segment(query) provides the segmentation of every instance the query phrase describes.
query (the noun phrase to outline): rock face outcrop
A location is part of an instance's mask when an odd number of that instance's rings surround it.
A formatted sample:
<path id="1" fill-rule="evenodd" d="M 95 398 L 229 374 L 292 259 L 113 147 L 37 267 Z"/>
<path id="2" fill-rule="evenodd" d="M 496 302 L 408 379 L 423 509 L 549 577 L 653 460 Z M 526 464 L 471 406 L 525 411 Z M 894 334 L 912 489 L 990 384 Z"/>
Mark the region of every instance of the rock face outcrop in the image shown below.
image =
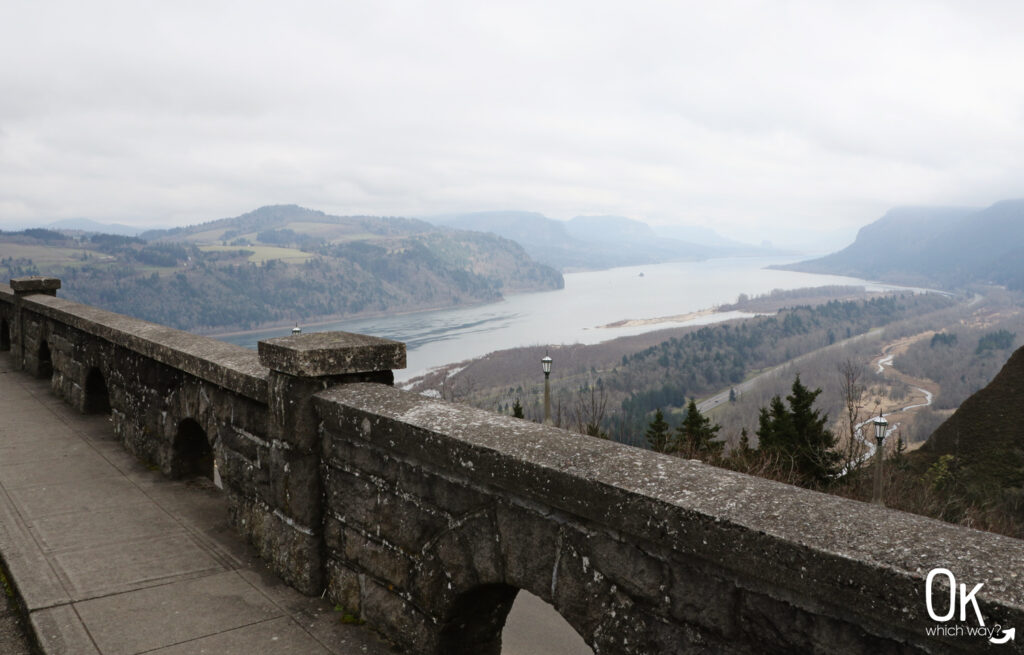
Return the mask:
<path id="1" fill-rule="evenodd" d="M 525 589 L 549 602 L 598 653 L 848 653 L 975 652 L 987 637 L 963 635 L 927 610 L 925 592 L 929 571 L 942 567 L 970 586 L 984 583 L 976 597 L 986 626 L 1024 626 L 1024 585 L 1016 572 L 1024 553 L 1023 542 L 781 484 L 400 391 L 392 387 L 392 369 L 404 366 L 404 347 L 393 341 L 343 333 L 305 334 L 262 342 L 259 353 L 54 297 L 59 281 L 17 280 L 0 288 L 0 343 L 25 371 L 50 378 L 53 391 L 83 411 L 107 411 L 124 446 L 169 475 L 208 475 L 224 489 L 231 522 L 287 582 L 309 594 L 326 594 L 351 615 L 364 619 L 409 652 L 499 654 L 501 628 L 517 591 Z M 935 584 L 932 607 L 947 608 L 951 590 Z M 1012 641 L 1006 652 L 1022 652 Z"/>

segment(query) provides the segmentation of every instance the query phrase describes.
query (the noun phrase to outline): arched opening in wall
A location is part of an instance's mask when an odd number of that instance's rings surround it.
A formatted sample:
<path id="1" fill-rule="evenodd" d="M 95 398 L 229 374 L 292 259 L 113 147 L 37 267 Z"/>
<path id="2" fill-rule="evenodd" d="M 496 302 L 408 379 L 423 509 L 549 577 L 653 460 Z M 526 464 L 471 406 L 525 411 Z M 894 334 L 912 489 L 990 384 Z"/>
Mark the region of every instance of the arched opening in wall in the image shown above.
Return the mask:
<path id="1" fill-rule="evenodd" d="M 51 353 L 47 342 L 44 339 L 40 344 L 37 356 L 38 368 L 38 377 L 43 378 L 48 378 L 52 376 L 53 372 Z"/>
<path id="2" fill-rule="evenodd" d="M 11 346 L 10 339 L 10 334 L 8 321 L 4 318 L 0 318 L 0 351 L 5 351 L 10 350 Z"/>
<path id="3" fill-rule="evenodd" d="M 530 653 L 558 653 L 562 655 L 593 655 L 593 651 L 578 633 L 552 606 L 533 594 L 503 583 L 480 586 L 464 594 L 455 602 L 441 634 L 439 653 L 447 655 L 522 655 Z"/>
<path id="4" fill-rule="evenodd" d="M 84 403 L 83 408 L 85 413 L 92 414 L 111 414 L 108 389 L 104 377 L 98 368 L 94 367 L 89 370 L 86 377 L 84 389 Z"/>
<path id="5" fill-rule="evenodd" d="M 205 431 L 194 419 L 184 419 L 179 425 L 173 446 L 172 477 L 179 478 L 202 477 L 215 481 L 214 458 L 213 452 Z"/>
<path id="6" fill-rule="evenodd" d="M 502 630 L 502 654 L 507 655 L 524 655 L 528 653 L 558 653 L 562 655 L 593 655 L 593 649 L 589 647 L 581 636 L 558 612 L 553 606 L 531 593 L 521 589 L 517 595 Z"/>

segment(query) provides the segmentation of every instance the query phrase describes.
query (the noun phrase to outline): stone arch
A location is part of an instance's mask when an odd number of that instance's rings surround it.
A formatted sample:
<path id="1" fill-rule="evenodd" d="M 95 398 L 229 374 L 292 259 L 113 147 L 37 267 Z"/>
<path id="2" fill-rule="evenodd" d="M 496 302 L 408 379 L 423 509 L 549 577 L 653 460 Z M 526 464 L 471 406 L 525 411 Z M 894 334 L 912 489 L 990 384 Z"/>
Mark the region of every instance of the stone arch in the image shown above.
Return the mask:
<path id="1" fill-rule="evenodd" d="M 214 455 L 212 446 L 206 432 L 198 422 L 190 418 L 186 418 L 179 423 L 172 447 L 171 476 L 175 478 L 204 477 L 214 481 Z"/>
<path id="2" fill-rule="evenodd" d="M 529 629 L 539 637 L 552 638 L 559 643 L 559 652 L 568 647 L 572 653 L 593 653 L 577 629 L 551 605 L 539 597 L 510 585 L 499 583 L 478 586 L 460 595 L 452 605 L 441 629 L 437 652 L 446 655 L 502 655 L 506 626 L 517 600 L 525 596 L 534 613 L 540 606 L 545 609 L 542 626 L 532 625 Z M 511 637 L 522 639 L 521 628 L 531 620 L 537 618 L 535 614 L 517 617 L 520 633 Z M 535 642 L 527 645 L 531 647 L 540 645 Z"/>
<path id="3" fill-rule="evenodd" d="M 502 632 L 519 593 L 526 592 L 547 609 L 586 648 L 594 649 L 594 615 L 601 613 L 593 598 L 563 593 L 554 594 L 553 575 L 564 578 L 571 588 L 582 589 L 585 585 L 579 574 L 564 569 L 572 558 L 568 553 L 569 545 L 563 542 L 562 527 L 559 521 L 546 520 L 514 510 L 508 512 L 484 510 L 464 515 L 457 525 L 443 532 L 423 549 L 425 573 L 414 586 L 414 592 L 439 620 L 437 653 L 499 655 L 502 651 Z M 593 576 L 592 564 L 587 576 Z"/>
<path id="4" fill-rule="evenodd" d="M 0 318 L 0 351 L 5 351 L 10 350 L 11 346 L 9 324 L 6 318 Z"/>
<path id="5" fill-rule="evenodd" d="M 563 655 L 593 655 L 593 648 L 589 646 L 578 631 L 549 603 L 537 596 L 525 590 L 519 590 L 516 596 L 511 610 L 506 618 L 502 636 L 502 646 L 505 651 L 521 652 L 536 648 L 540 644 L 547 645 L 547 652 L 557 652 Z"/>
<path id="6" fill-rule="evenodd" d="M 441 629 L 438 652 L 448 655 L 501 655 L 501 635 L 507 618 L 519 590 L 515 587 L 505 584 L 486 584 L 474 588 L 460 595 L 452 605 Z"/>
<path id="7" fill-rule="evenodd" d="M 111 410 L 108 390 L 105 379 L 101 371 L 96 367 L 91 367 L 88 372 L 84 384 L 84 392 L 83 411 L 88 414 L 110 414 Z"/>
<path id="8" fill-rule="evenodd" d="M 52 358 L 49 346 L 47 340 L 41 340 L 37 355 L 37 376 L 41 378 L 50 378 L 53 374 L 53 369 Z"/>

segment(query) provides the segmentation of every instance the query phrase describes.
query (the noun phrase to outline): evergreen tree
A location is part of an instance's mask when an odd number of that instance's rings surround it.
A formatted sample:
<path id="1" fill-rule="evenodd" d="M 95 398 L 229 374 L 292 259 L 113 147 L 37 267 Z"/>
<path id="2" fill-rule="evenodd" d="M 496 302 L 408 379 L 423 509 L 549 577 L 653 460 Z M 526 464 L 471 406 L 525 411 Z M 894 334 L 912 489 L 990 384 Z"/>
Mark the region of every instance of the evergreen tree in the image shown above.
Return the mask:
<path id="1" fill-rule="evenodd" d="M 517 397 L 512 407 L 513 416 L 520 419 L 524 418 L 524 412 L 519 398 Z"/>
<path id="2" fill-rule="evenodd" d="M 670 438 L 669 425 L 664 419 L 662 410 L 660 408 L 656 410 L 654 419 L 650 422 L 645 432 L 645 436 L 650 447 L 654 452 L 664 453 L 668 451 L 670 444 Z"/>
<path id="3" fill-rule="evenodd" d="M 828 418 L 812 407 L 820 392 L 820 388 L 812 391 L 802 384 L 798 375 L 786 399 L 789 404 L 788 410 L 778 396 L 773 398 L 768 408 L 762 408 L 759 417 L 759 447 L 764 453 L 778 455 L 780 463 L 791 468 L 804 486 L 823 486 L 831 481 L 838 471 L 840 455 L 833 450 L 837 439 L 826 426 Z"/>
<path id="4" fill-rule="evenodd" d="M 735 388 L 730 388 L 729 397 L 729 403 L 733 403 L 737 402 L 737 394 Z"/>
<path id="5" fill-rule="evenodd" d="M 738 446 L 738 450 L 744 455 L 748 454 L 751 450 L 747 428 L 743 427 L 741 430 L 741 433 Z"/>
<path id="6" fill-rule="evenodd" d="M 718 424 L 712 425 L 710 419 L 702 414 L 696 406 L 695 400 L 691 398 L 687 406 L 684 421 L 677 427 L 675 449 L 683 457 L 705 459 L 711 456 L 721 454 L 725 443 L 714 441 L 720 428 Z"/>

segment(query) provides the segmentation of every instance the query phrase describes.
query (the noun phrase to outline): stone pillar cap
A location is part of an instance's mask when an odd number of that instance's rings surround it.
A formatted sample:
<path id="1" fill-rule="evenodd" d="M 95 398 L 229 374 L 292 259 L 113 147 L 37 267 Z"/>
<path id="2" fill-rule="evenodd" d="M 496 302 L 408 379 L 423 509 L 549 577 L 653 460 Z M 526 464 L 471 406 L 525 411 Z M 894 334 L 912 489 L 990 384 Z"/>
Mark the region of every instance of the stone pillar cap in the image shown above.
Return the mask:
<path id="1" fill-rule="evenodd" d="M 54 292 L 61 287 L 61 281 L 59 278 L 44 276 L 28 276 L 26 277 L 12 278 L 9 285 L 13 291 L 19 294 L 33 293 L 37 292 L 41 293 Z"/>
<path id="2" fill-rule="evenodd" d="M 406 365 L 406 348 L 404 343 L 382 338 L 340 331 L 298 334 L 258 341 L 258 351 L 261 364 L 275 371 L 295 376 L 313 377 L 403 369 Z"/>

